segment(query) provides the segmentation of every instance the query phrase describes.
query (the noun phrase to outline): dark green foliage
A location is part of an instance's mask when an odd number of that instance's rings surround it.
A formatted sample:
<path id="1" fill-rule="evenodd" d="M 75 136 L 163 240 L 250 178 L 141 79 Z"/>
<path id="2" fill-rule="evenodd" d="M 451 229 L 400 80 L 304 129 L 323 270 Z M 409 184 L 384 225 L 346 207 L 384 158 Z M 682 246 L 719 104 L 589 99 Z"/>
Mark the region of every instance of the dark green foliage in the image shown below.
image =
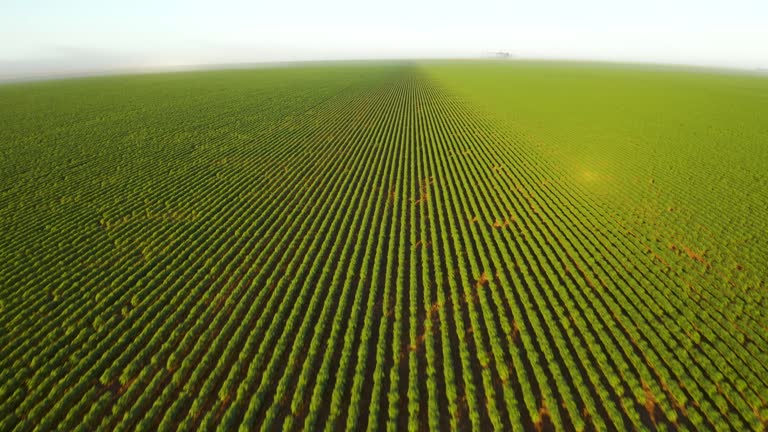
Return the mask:
<path id="1" fill-rule="evenodd" d="M 685 226 L 665 209 L 652 225 L 647 218 L 673 197 L 704 192 L 663 171 L 665 166 L 641 151 L 642 168 L 596 134 L 606 151 L 560 142 L 562 129 L 572 126 L 582 144 L 588 133 L 560 118 L 549 135 L 540 132 L 540 103 L 510 99 L 504 73 L 533 84 L 538 78 L 494 64 L 376 63 L 100 78 L 0 86 L 0 429 L 167 430 L 298 430 L 528 430 L 549 426 L 564 430 L 621 430 L 663 428 L 762 430 L 767 425 L 768 361 L 764 244 L 753 231 L 767 220 L 764 191 L 748 197 L 758 222 L 726 233 L 727 248 L 713 247 L 723 221 L 703 204 L 695 225 Z M 651 201 L 634 181 L 647 170 L 662 170 L 659 182 L 681 186 L 661 201 Z M 700 76 L 691 79 L 734 104 L 741 101 L 737 77 L 712 79 L 710 89 Z M 589 157 L 604 164 L 622 190 L 608 195 L 596 184 L 608 178 L 575 167 Z M 741 235 L 748 241 L 745 277 L 723 270 L 742 255 L 732 244 Z M 636 139 L 634 117 L 611 111 L 612 128 Z M 635 85 L 638 74 L 599 68 L 618 89 Z M 764 182 L 764 160 L 746 163 L 758 183 Z M 698 148 L 688 144 L 667 154 L 679 162 Z M 505 117 L 518 105 L 527 130 Z M 750 123 L 741 131 L 759 141 L 761 126 Z M 696 156 L 681 175 L 704 163 Z M 683 247 L 699 230 L 701 243 Z M 750 81 L 750 88 L 765 96 L 764 86 Z M 542 93 L 543 100 L 558 101 L 556 94 Z M 723 128 L 739 130 L 731 117 Z"/>

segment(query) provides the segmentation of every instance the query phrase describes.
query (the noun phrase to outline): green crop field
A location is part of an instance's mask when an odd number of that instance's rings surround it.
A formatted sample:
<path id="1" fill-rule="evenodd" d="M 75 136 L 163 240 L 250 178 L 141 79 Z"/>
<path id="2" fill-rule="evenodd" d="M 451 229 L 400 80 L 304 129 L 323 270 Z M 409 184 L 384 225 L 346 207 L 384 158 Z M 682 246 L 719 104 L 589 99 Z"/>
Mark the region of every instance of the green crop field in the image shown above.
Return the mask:
<path id="1" fill-rule="evenodd" d="M 0 85 L 0 430 L 439 430 L 766 430 L 768 420 L 768 77 L 733 72 L 644 66 L 516 61 L 434 61 L 309 64 L 289 67 L 101 77 Z"/>

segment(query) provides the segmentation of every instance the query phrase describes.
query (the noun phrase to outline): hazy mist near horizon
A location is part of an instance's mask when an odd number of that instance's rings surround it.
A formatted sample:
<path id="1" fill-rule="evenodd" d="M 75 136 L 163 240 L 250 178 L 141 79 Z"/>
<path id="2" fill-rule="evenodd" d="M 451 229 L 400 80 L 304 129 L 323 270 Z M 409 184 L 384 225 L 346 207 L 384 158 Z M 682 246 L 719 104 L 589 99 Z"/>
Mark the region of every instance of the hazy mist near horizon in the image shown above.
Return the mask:
<path id="1" fill-rule="evenodd" d="M 373 4 L 342 0 L 322 2 L 297 1 L 256 3 L 234 0 L 212 2 L 139 0 L 117 4 L 90 0 L 55 2 L 50 0 L 12 1 L 5 3 L 0 21 L 0 79 L 119 70 L 151 70 L 196 65 L 316 60 L 482 57 L 501 50 L 519 58 L 570 59 L 665 63 L 751 69 L 768 69 L 768 25 L 768 3 L 753 0 L 668 2 L 656 0 L 633 4 L 594 0 L 576 3 L 559 0 L 539 2 L 511 2 L 493 1 L 465 2 L 427 1 L 414 3 L 402 0 Z"/>

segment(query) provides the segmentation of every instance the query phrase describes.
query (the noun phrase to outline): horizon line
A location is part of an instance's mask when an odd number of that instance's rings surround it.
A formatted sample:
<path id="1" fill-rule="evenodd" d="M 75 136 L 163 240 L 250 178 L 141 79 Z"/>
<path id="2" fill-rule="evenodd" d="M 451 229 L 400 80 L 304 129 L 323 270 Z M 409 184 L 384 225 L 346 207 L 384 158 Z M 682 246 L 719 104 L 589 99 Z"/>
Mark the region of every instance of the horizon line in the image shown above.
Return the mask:
<path id="1" fill-rule="evenodd" d="M 768 77 L 768 68 L 697 63 L 656 61 L 646 60 L 628 60 L 576 57 L 526 56 L 516 56 L 510 52 L 509 57 L 489 55 L 476 56 L 404 57 L 359 57 L 323 59 L 281 60 L 248 61 L 238 62 L 185 63 L 161 65 L 102 67 L 86 67 L 78 70 L 76 66 L 70 71 L 56 71 L 14 75 L 0 76 L 0 84 L 6 84 L 51 81 L 84 78 L 145 75 L 205 71 L 247 69 L 256 69 L 307 64 L 316 64 L 369 62 L 470 61 L 526 62 L 601 64 L 605 65 L 654 67 L 693 70 L 705 72 L 734 73 Z"/>

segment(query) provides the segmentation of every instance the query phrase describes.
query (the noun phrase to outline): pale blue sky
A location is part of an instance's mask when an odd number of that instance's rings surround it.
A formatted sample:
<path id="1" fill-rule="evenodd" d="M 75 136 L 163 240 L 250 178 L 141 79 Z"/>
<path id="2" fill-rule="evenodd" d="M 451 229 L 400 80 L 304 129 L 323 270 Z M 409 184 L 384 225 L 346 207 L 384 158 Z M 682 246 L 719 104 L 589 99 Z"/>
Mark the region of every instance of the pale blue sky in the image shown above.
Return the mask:
<path id="1" fill-rule="evenodd" d="M 482 1 L 418 1 L 396 0 L 372 2 L 346 0 L 316 1 L 165 0 L 98 1 L 94 0 L 0 0 L 0 76 L 123 68 L 145 68 L 200 64 L 332 59 L 422 57 L 477 57 L 488 51 L 506 50 L 518 57 L 586 59 L 674 63 L 749 68 L 768 68 L 768 0 L 646 0 L 629 3 L 616 0 Z"/>

